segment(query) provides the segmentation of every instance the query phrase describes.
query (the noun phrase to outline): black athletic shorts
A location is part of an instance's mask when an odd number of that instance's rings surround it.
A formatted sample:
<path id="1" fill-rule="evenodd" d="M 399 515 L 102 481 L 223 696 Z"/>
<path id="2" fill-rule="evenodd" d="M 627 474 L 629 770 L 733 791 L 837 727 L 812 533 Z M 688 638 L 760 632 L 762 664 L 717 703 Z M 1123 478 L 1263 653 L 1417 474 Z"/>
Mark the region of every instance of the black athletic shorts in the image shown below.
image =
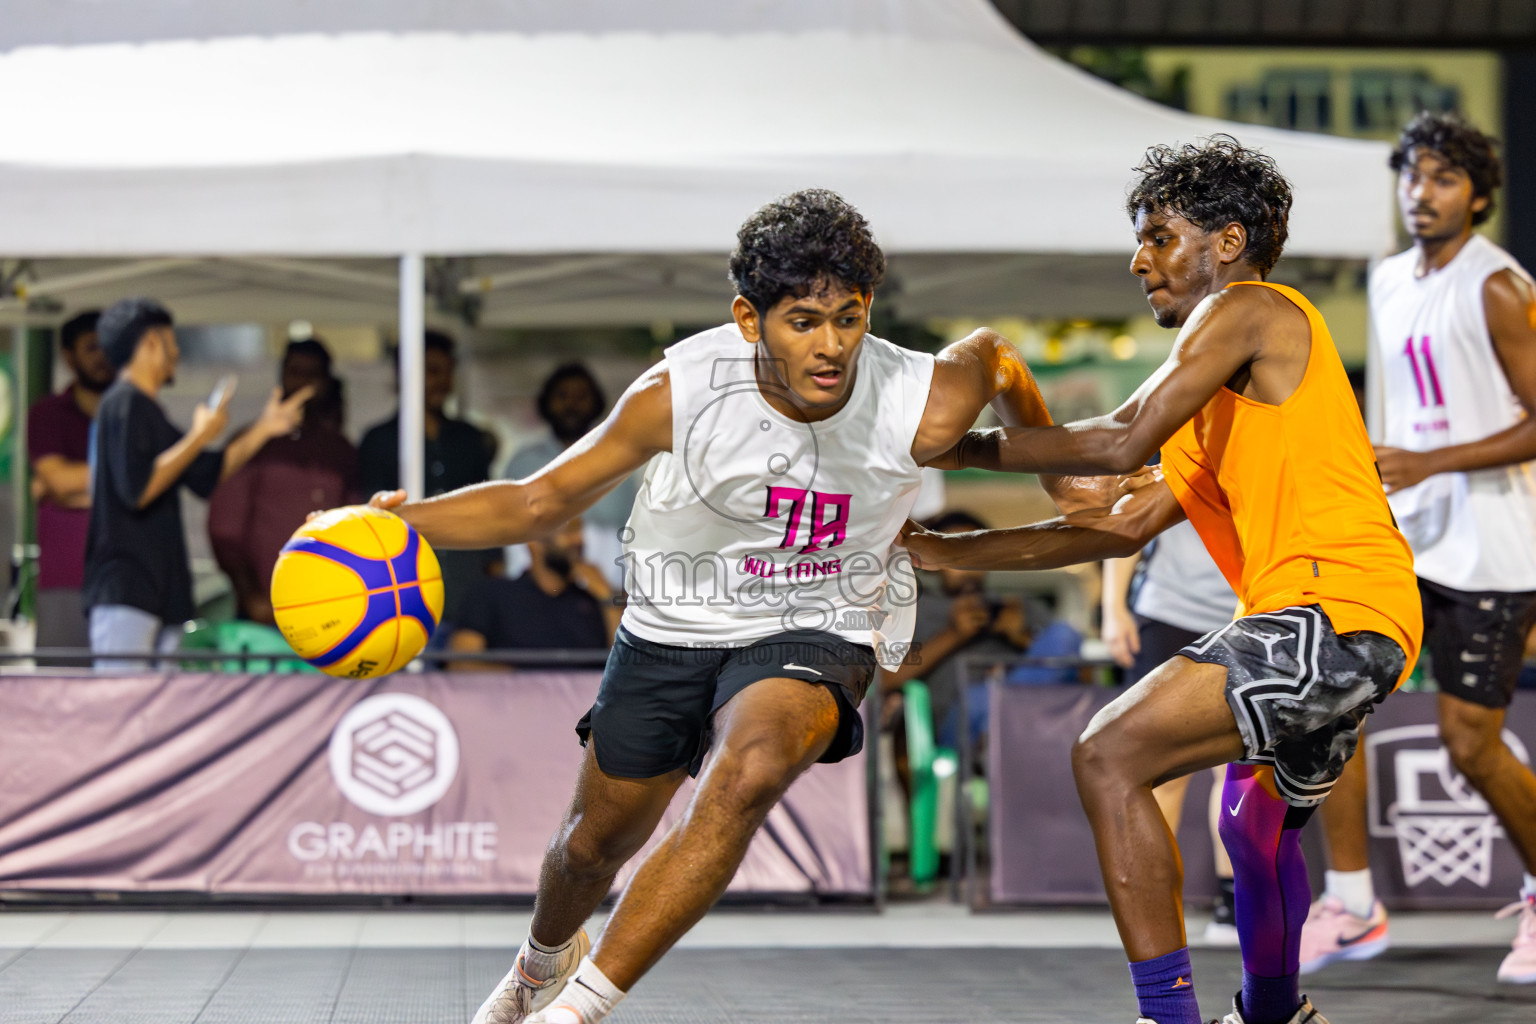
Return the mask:
<path id="1" fill-rule="evenodd" d="M 1202 635 L 1197 631 L 1191 630 L 1137 614 L 1135 618 L 1138 626 L 1139 649 L 1130 668 L 1124 670 L 1123 683 L 1127 686 L 1133 685 L 1152 671 L 1180 653 L 1182 648 L 1199 640 Z"/>
<path id="2" fill-rule="evenodd" d="M 1525 639 L 1536 620 L 1536 592 L 1471 592 L 1455 590 L 1422 579 L 1418 580 L 1423 610 L 1425 647 L 1430 657 L 1433 675 L 1441 691 L 1464 700 L 1490 708 L 1503 709 L 1510 705 L 1522 665 Z"/>
<path id="3" fill-rule="evenodd" d="M 739 692 L 761 679 L 789 677 L 827 686 L 839 704 L 839 731 L 819 762 L 834 763 L 861 750 L 864 730 L 858 707 L 872 680 L 876 665 L 873 649 L 820 630 L 788 630 L 739 648 L 697 648 L 659 644 L 637 637 L 620 626 L 606 664 L 596 701 L 575 728 L 583 744 L 595 735 L 597 761 L 604 774 L 630 778 L 652 778 L 686 766 L 696 776 L 711 742 L 713 714 Z"/>
<path id="4" fill-rule="evenodd" d="M 1183 649 L 1179 654 L 1194 661 L 1224 665 L 1228 671 L 1226 695 L 1245 744 L 1245 763 L 1274 765 L 1277 791 L 1292 806 L 1310 807 L 1322 802 L 1355 751 L 1363 718 L 1394 688 L 1406 665 L 1406 654 L 1397 642 L 1373 630 L 1337 635 L 1326 613 L 1316 604 L 1242 617 Z"/>

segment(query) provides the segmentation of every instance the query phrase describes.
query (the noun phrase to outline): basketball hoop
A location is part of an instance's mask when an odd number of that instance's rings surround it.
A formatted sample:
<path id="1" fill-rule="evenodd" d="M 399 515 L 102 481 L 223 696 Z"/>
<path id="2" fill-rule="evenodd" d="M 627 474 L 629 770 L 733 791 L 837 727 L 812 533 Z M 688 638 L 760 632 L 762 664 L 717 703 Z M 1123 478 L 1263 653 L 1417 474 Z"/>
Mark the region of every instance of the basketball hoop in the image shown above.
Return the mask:
<path id="1" fill-rule="evenodd" d="M 1491 875 L 1493 841 L 1497 830 L 1497 821 L 1490 815 L 1425 815 L 1394 813 L 1389 816 L 1397 837 L 1406 884 L 1411 887 L 1431 878 L 1447 888 L 1462 879 L 1487 888 Z"/>

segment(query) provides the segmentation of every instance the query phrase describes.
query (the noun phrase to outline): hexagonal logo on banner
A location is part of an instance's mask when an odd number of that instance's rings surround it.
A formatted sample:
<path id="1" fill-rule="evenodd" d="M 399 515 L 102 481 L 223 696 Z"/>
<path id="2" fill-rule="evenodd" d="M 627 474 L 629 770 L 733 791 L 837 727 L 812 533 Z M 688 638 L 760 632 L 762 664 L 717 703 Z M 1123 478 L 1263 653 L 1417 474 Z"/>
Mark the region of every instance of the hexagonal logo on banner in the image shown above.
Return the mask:
<path id="1" fill-rule="evenodd" d="M 402 816 L 422 811 L 436 803 L 453 783 L 459 764 L 459 741 L 450 720 L 433 704 L 418 696 L 391 692 L 366 698 L 352 707 L 334 728 L 329 745 L 329 764 L 334 781 L 347 800 L 364 811 L 385 816 Z"/>

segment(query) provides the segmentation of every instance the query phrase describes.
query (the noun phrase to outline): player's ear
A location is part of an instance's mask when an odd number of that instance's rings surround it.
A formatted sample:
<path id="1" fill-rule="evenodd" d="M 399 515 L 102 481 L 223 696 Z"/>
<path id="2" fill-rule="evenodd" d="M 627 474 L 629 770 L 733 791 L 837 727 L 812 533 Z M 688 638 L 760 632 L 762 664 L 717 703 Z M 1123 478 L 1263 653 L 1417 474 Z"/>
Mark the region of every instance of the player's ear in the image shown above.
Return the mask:
<path id="1" fill-rule="evenodd" d="M 1230 264 L 1241 258 L 1247 246 L 1247 237 L 1245 228 L 1239 222 L 1232 222 L 1225 226 L 1220 233 L 1217 244 L 1217 252 L 1222 264 Z"/>
<path id="2" fill-rule="evenodd" d="M 873 300 L 874 296 L 873 291 L 863 293 L 866 317 L 866 331 L 869 330 L 872 323 L 872 318 Z"/>
<path id="3" fill-rule="evenodd" d="M 751 302 L 739 295 L 733 300 L 732 307 L 733 318 L 747 343 L 755 344 L 761 339 L 762 333 L 761 322 L 758 312 Z"/>
<path id="4" fill-rule="evenodd" d="M 1491 196 L 1474 196 L 1470 205 L 1470 212 L 1474 215 L 1482 213 L 1488 207 L 1491 200 Z"/>

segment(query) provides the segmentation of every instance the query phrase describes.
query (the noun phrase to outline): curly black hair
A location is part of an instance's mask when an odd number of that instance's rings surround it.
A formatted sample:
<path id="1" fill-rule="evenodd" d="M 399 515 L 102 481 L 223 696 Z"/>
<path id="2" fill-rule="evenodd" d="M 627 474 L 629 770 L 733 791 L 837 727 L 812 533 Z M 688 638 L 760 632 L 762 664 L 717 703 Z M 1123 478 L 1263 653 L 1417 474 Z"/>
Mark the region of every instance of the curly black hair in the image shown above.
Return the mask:
<path id="1" fill-rule="evenodd" d="M 1179 215 L 1210 233 L 1234 222 L 1243 225 L 1248 238 L 1243 258 L 1265 278 L 1280 257 L 1288 235 L 1288 219 L 1293 200 L 1291 186 L 1271 157 L 1244 146 L 1231 135 L 1216 134 L 1196 144 L 1186 144 L 1177 148 L 1160 144 L 1147 150 L 1143 161 L 1135 170 L 1141 177 L 1133 183 L 1126 202 L 1126 211 L 1133 220 L 1140 211 L 1161 211 Z"/>
<path id="2" fill-rule="evenodd" d="M 1435 152 L 1451 164 L 1467 173 L 1471 181 L 1474 197 L 1486 197 L 1489 201 L 1485 208 L 1472 214 L 1472 225 L 1480 225 L 1490 218 L 1494 210 L 1493 192 L 1503 184 L 1502 162 L 1497 152 L 1497 140 L 1477 129 L 1457 114 L 1423 111 L 1412 119 L 1404 128 L 1389 160 L 1389 165 L 1396 174 L 1408 165 L 1415 150 Z"/>
<path id="3" fill-rule="evenodd" d="M 870 293 L 884 280 L 886 260 L 864 217 L 838 194 L 827 189 L 805 189 L 782 197 L 756 211 L 739 229 L 737 246 L 729 261 L 729 277 L 739 293 L 762 315 L 786 296 L 802 297 L 833 284 Z"/>

